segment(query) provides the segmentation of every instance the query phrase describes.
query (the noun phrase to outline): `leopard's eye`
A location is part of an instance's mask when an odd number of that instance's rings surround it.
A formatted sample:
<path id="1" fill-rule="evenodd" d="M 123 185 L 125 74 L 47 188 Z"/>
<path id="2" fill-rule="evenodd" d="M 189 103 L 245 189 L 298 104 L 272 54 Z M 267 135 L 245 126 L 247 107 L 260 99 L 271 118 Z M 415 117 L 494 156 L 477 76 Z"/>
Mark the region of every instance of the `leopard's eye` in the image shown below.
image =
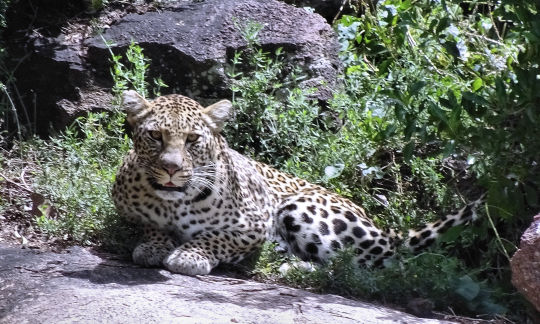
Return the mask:
<path id="1" fill-rule="evenodd" d="M 191 143 L 192 143 L 198 140 L 200 136 L 201 135 L 195 134 L 192 133 L 187 136 L 186 142 Z"/>
<path id="2" fill-rule="evenodd" d="M 161 141 L 162 139 L 162 135 L 160 131 L 156 130 L 153 130 L 149 132 L 150 138 L 151 136 L 154 140 Z"/>

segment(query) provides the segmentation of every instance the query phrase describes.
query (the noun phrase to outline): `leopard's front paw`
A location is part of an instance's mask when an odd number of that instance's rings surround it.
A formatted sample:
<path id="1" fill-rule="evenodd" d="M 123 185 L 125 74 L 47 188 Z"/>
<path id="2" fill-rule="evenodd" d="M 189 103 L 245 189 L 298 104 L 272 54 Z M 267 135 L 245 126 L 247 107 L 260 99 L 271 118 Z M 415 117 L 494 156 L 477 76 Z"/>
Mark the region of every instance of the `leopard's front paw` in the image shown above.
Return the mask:
<path id="1" fill-rule="evenodd" d="M 204 275 L 209 274 L 213 267 L 218 266 L 216 261 L 214 265 L 209 258 L 197 252 L 190 250 L 184 250 L 180 248 L 172 252 L 163 262 L 164 266 L 171 272 L 183 274 L 188 275 Z"/>
<path id="2" fill-rule="evenodd" d="M 163 261 L 170 253 L 174 248 L 173 244 L 169 244 L 165 245 L 157 243 L 149 242 L 145 242 L 138 245 L 134 250 L 132 254 L 133 263 L 147 267 L 157 267 L 162 266 Z"/>

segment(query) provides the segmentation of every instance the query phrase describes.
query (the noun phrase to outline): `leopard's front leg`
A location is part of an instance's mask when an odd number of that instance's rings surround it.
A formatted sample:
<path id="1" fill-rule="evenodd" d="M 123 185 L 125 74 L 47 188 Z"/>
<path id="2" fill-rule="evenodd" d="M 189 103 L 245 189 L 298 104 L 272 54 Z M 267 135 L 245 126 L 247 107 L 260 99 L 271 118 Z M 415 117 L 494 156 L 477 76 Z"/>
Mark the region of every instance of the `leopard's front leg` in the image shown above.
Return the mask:
<path id="1" fill-rule="evenodd" d="M 163 263 L 166 268 L 172 272 L 190 275 L 203 275 L 208 273 L 221 262 L 230 263 L 239 261 L 252 252 L 261 246 L 265 239 L 264 234 L 255 231 L 245 232 L 239 231 L 213 230 L 215 231 L 204 232 L 200 234 L 193 239 L 183 244 L 177 248 L 165 259 Z"/>
<path id="2" fill-rule="evenodd" d="M 133 263 L 148 267 L 158 267 L 162 266 L 164 259 L 174 250 L 175 246 L 174 242 L 168 234 L 150 225 L 144 225 L 143 230 L 143 241 L 137 245 L 132 254 Z"/>

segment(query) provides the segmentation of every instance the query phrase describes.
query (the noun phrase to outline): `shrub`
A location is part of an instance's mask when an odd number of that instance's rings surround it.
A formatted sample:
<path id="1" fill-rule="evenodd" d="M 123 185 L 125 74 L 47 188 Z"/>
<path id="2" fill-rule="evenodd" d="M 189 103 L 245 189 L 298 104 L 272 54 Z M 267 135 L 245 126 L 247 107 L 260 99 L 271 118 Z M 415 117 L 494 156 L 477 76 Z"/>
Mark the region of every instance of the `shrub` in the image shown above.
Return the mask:
<path id="1" fill-rule="evenodd" d="M 110 195 L 111 190 L 116 171 L 123 157 L 129 149 L 130 140 L 123 135 L 122 128 L 125 118 L 119 113 L 109 115 L 105 113 L 90 113 L 85 117 L 80 118 L 60 135 L 47 140 L 34 139 L 24 147 L 33 157 L 38 168 L 35 172 L 35 185 L 36 192 L 48 198 L 55 211 L 54 214 L 43 213 L 37 220 L 37 224 L 51 235 L 64 236 L 76 242 L 89 244 L 97 239 L 104 241 L 110 238 L 102 236 L 105 227 L 115 222 L 116 214 Z"/>
<path id="2" fill-rule="evenodd" d="M 250 22 L 245 26 L 239 26 L 248 44 L 244 52 L 236 52 L 228 74 L 233 80 L 231 87 L 233 94 L 233 115 L 225 130 L 225 134 L 232 147 L 259 160 L 283 166 L 287 161 L 304 159 L 312 153 L 312 144 L 318 135 L 318 128 L 314 121 L 319 113 L 319 108 L 312 99 L 308 98 L 309 89 L 303 90 L 298 87 L 298 82 L 301 78 L 296 71 L 289 73 L 284 73 L 284 66 L 282 48 L 277 49 L 273 55 L 258 48 L 256 36 L 263 26 L 254 22 Z"/>
<path id="3" fill-rule="evenodd" d="M 422 256 L 405 258 L 400 267 L 381 270 L 359 270 L 364 283 L 353 281 L 356 275 L 344 276 L 349 279 L 340 281 L 333 270 L 326 268 L 312 275 L 301 275 L 297 281 L 310 286 L 336 289 L 342 293 L 361 296 L 369 295 L 390 300 L 406 299 L 412 296 L 404 291 L 411 290 L 415 295 L 436 300 L 439 307 L 454 302 L 473 312 L 491 314 L 509 312 L 516 318 L 523 316 L 523 303 L 509 283 L 508 256 L 516 247 L 521 231 L 538 209 L 538 137 L 531 121 L 535 119 L 534 103 L 539 92 L 533 91 L 538 57 L 530 54 L 536 52 L 537 10 L 524 3 L 476 4 L 422 0 L 417 2 L 390 0 L 379 3 L 373 11 L 365 10 L 361 16 L 344 16 L 336 25 L 346 69 L 343 78 L 345 86 L 324 109 L 311 106 L 305 120 L 299 117 L 294 107 L 288 107 L 284 94 L 306 91 L 289 86 L 289 91 L 281 90 L 279 52 L 274 57 L 257 49 L 255 41 L 244 53 L 237 53 L 233 66 L 241 63 L 253 69 L 234 75 L 235 106 L 240 117 L 237 134 L 249 134 L 241 139 L 232 132 L 228 133 L 232 146 L 241 149 L 253 147 L 252 155 L 282 169 L 321 184 L 362 204 L 379 224 L 405 231 L 478 197 L 481 191 L 488 191 L 488 209 L 480 210 L 481 220 L 474 225 L 456 227 L 443 236 L 438 247 Z M 341 127 L 327 127 L 328 115 L 342 123 Z M 284 122 L 274 115 L 275 110 L 287 117 L 290 109 L 291 120 Z M 394 288 L 400 280 L 405 287 L 403 293 L 395 294 Z M 289 134 L 284 145 L 279 134 Z M 410 278 L 431 278 L 427 282 Z M 282 145 L 286 154 L 277 154 Z M 511 20 L 515 22 L 515 27 L 507 24 Z M 453 299 L 444 299 L 450 293 Z"/>
<path id="4" fill-rule="evenodd" d="M 438 308 L 444 308 L 449 305 L 456 311 L 462 314 L 466 313 L 490 315 L 505 313 L 507 309 L 494 301 L 493 291 L 483 282 L 478 281 L 474 275 L 470 275 L 463 264 L 455 258 L 450 258 L 441 254 L 427 252 L 414 256 L 404 254 L 403 259 L 395 260 L 383 269 L 376 269 L 358 268 L 353 261 L 354 254 L 350 249 L 340 252 L 333 260 L 312 272 L 308 272 L 294 267 L 287 274 L 284 279 L 289 284 L 301 287 L 313 287 L 320 292 L 337 292 L 342 295 L 353 297 L 381 300 L 387 303 L 396 303 L 405 304 L 415 298 L 427 298 Z"/>

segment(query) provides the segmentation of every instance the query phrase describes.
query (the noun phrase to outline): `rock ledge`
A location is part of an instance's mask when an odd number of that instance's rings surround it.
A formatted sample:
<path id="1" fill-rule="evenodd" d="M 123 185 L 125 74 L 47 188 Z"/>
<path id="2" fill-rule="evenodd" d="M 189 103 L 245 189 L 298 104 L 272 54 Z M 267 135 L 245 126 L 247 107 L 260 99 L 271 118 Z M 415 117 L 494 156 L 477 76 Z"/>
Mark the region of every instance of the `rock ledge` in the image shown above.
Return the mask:
<path id="1" fill-rule="evenodd" d="M 158 323 L 351 323 L 445 323 L 437 320 L 419 318 L 394 310 L 332 295 L 319 295 L 297 289 L 218 276 L 189 277 L 174 274 L 158 269 L 145 269 L 109 256 L 92 254 L 88 249 L 73 247 L 63 254 L 49 252 L 43 253 L 0 246 L 0 323 L 94 323 L 98 321 L 102 323 Z"/>

